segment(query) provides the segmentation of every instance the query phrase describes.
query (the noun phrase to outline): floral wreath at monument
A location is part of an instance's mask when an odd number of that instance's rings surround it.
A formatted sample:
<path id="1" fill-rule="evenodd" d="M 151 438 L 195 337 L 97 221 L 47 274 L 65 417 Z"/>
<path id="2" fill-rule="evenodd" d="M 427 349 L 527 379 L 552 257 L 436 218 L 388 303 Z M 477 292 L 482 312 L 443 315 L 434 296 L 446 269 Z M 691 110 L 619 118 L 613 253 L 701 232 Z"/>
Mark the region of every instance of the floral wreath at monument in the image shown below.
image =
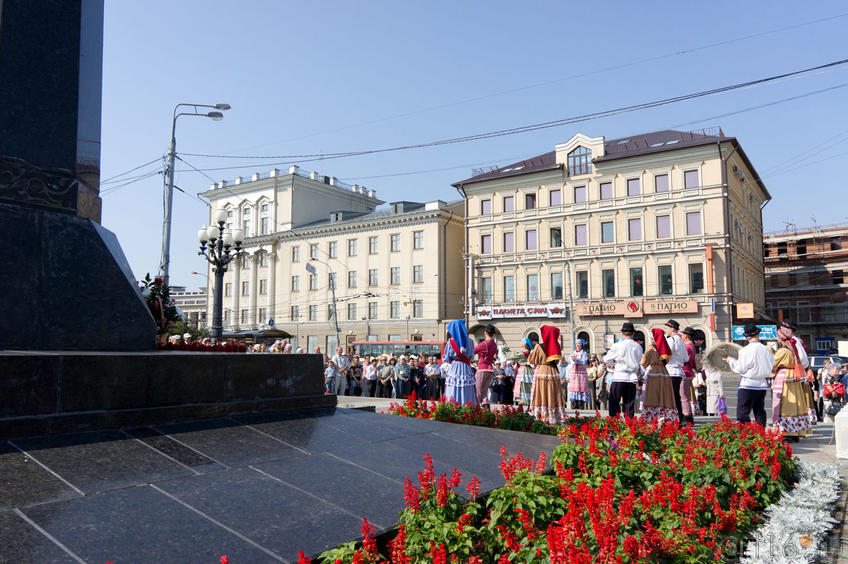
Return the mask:
<path id="1" fill-rule="evenodd" d="M 156 323 L 158 336 L 166 335 L 169 328 L 172 324 L 182 319 L 179 311 L 174 301 L 170 296 L 170 289 L 169 285 L 165 283 L 163 279 L 158 277 L 151 279 L 148 272 L 140 283 L 140 289 L 146 304 Z"/>

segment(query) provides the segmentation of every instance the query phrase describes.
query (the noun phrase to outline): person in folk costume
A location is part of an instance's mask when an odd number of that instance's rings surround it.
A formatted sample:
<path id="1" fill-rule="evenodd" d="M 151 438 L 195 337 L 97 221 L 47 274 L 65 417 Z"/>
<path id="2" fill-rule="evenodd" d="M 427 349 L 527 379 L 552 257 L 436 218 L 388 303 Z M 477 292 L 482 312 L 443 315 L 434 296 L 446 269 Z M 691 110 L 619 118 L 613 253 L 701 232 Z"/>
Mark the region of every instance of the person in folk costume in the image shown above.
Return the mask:
<path id="1" fill-rule="evenodd" d="M 640 373 L 640 362 L 644 352 L 641 346 L 634 340 L 635 328 L 631 322 L 624 322 L 621 331 L 622 338 L 613 345 L 603 358 L 607 371 L 611 371 L 609 401 L 609 415 L 615 418 L 619 413 L 623 413 L 625 417 L 633 418 L 637 391 L 638 378 Z"/>
<path id="2" fill-rule="evenodd" d="M 568 395 L 573 409 L 583 409 L 588 407 L 590 399 L 588 377 L 586 366 L 588 359 L 588 355 L 584 348 L 585 344 L 582 339 L 575 340 L 575 349 L 570 356 L 570 372 L 568 382 Z"/>
<path id="3" fill-rule="evenodd" d="M 679 325 L 677 321 L 672 319 L 666 322 L 664 330 L 667 342 L 671 351 L 671 356 L 666 365 L 667 371 L 671 379 L 675 394 L 679 420 L 681 426 L 686 423 L 691 412 L 691 407 L 688 401 L 688 397 L 684 399 L 682 393 L 684 374 L 683 366 L 688 361 L 688 354 L 684 342 L 678 333 Z"/>
<path id="4" fill-rule="evenodd" d="M 477 398 L 475 392 L 475 380 L 470 358 L 474 355 L 474 342 L 468 337 L 464 320 L 453 320 L 448 325 L 448 331 L 450 338 L 444 348 L 442 359 L 443 363 L 449 363 L 445 378 L 445 396 L 448 401 L 453 400 L 460 405 L 477 403 Z"/>
<path id="5" fill-rule="evenodd" d="M 802 341 L 794 334 L 795 324 L 787 320 L 782 323 L 781 327 L 777 332 L 777 338 L 780 345 L 789 349 L 793 354 L 795 362 L 793 368 L 798 374 L 798 378 L 809 366 L 809 360 Z M 807 380 L 805 375 L 802 386 L 807 396 L 807 401 L 809 408 L 809 416 L 811 424 L 816 425 L 818 421 L 818 416 L 815 407 L 816 403 L 813 389 L 811 383 Z"/>
<path id="6" fill-rule="evenodd" d="M 513 398 L 515 402 L 528 406 L 530 405 L 534 380 L 533 367 L 529 361 L 520 366 L 519 372 L 516 376 L 513 394 Z M 527 360 L 531 351 L 539 339 L 537 334 L 534 332 L 528 335 L 524 340 L 522 353 Z"/>
<path id="7" fill-rule="evenodd" d="M 494 336 L 497 330 L 495 326 L 490 324 L 484 329 L 485 339 L 474 348 L 474 353 L 476 353 L 478 358 L 478 364 L 475 376 L 476 395 L 483 406 L 488 407 L 489 405 L 488 393 L 494 374 L 494 363 L 498 356 L 498 347 L 494 340 Z"/>
<path id="8" fill-rule="evenodd" d="M 766 422 L 766 412 L 764 406 L 764 402 L 768 386 L 767 379 L 771 375 L 771 371 L 774 364 L 774 357 L 768 348 L 759 341 L 760 328 L 753 324 L 749 324 L 744 327 L 744 335 L 749 343 L 740 350 L 736 359 L 728 356 L 724 358 L 731 370 L 741 376 L 738 386 L 737 420 L 742 423 L 750 423 L 750 414 L 753 410 L 756 423 L 765 428 Z"/>
<path id="9" fill-rule="evenodd" d="M 808 399 L 803 384 L 806 380 L 795 373 L 795 356 L 789 348 L 780 348 L 774 357 L 772 389 L 773 395 L 773 423 L 790 441 L 797 442 L 799 437 L 812 433 L 812 424 L 809 417 L 809 408 Z"/>
<path id="10" fill-rule="evenodd" d="M 688 422 L 694 424 L 693 416 L 697 413 L 698 409 L 697 400 L 694 394 L 693 383 L 697 369 L 697 363 L 696 359 L 697 355 L 694 342 L 695 330 L 691 327 L 686 327 L 681 333 L 681 338 L 684 344 L 687 355 L 687 359 L 683 366 L 684 374 L 684 378 L 681 384 L 681 401 L 689 400 L 690 406 L 690 412 L 687 418 Z"/>
<path id="11" fill-rule="evenodd" d="M 542 344 L 537 343 L 528 357 L 528 361 L 536 366 L 530 411 L 535 418 L 552 425 L 558 424 L 566 418 L 565 406 L 563 402 L 557 362 L 562 360 L 561 348 L 559 340 L 560 330 L 553 326 L 542 326 L 540 330 L 542 335 Z"/>
<path id="12" fill-rule="evenodd" d="M 663 329 L 655 328 L 650 331 L 654 342 L 647 347 L 640 363 L 645 370 L 644 393 L 644 407 L 642 411 L 642 418 L 649 422 L 654 420 L 671 422 L 679 420 L 672 383 L 666 368 L 666 364 L 671 357 L 671 350 L 666 340 Z"/>

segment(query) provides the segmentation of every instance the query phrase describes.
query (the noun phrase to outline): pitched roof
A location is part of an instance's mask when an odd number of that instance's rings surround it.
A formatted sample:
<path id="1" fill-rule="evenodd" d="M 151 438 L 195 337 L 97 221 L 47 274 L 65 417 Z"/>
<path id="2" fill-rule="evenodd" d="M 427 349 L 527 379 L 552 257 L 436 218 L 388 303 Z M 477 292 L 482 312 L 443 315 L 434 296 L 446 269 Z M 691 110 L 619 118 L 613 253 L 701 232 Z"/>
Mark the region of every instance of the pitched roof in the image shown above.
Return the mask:
<path id="1" fill-rule="evenodd" d="M 556 163 L 556 151 L 552 151 L 528 159 L 507 165 L 488 172 L 476 175 L 464 180 L 451 184 L 456 187 L 468 183 L 533 173 L 542 171 L 551 170 L 561 167 L 561 165 Z"/>
<path id="2" fill-rule="evenodd" d="M 605 141 L 604 145 L 605 155 L 594 159 L 593 162 L 604 162 L 617 159 L 683 148 L 715 143 L 719 141 L 735 140 L 734 138 L 725 136 L 719 127 L 711 130 L 704 130 L 700 132 L 665 130 L 641 134 Z"/>

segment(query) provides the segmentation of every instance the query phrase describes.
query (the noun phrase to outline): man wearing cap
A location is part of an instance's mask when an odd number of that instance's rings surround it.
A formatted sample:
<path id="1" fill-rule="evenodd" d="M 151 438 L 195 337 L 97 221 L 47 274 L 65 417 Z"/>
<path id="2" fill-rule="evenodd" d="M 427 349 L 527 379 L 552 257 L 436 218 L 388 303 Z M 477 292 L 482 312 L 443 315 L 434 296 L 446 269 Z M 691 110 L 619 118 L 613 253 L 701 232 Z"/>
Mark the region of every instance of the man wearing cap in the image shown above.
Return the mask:
<path id="1" fill-rule="evenodd" d="M 691 327 L 686 327 L 682 332 L 681 337 L 684 343 L 687 359 L 683 366 L 684 377 L 681 384 L 681 402 L 688 402 L 690 406 L 690 413 L 687 417 L 688 422 L 694 424 L 693 414 L 695 410 L 691 407 L 694 400 L 692 384 L 697 370 L 696 355 L 696 351 L 693 339 L 695 335 L 695 330 Z"/>
<path id="2" fill-rule="evenodd" d="M 666 366 L 667 371 L 671 379 L 674 392 L 675 402 L 678 412 L 680 425 L 684 425 L 688 421 L 691 416 L 691 407 L 686 399 L 682 395 L 682 385 L 685 374 L 683 368 L 684 364 L 688 361 L 688 354 L 684 343 L 678 333 L 679 327 L 679 323 L 672 319 L 667 321 L 664 328 L 667 342 L 671 351 L 671 357 Z"/>
<path id="3" fill-rule="evenodd" d="M 738 360 L 731 357 L 725 357 L 732 371 L 742 376 L 739 384 L 737 412 L 737 421 L 745 423 L 751 422 L 749 414 L 753 410 L 755 419 L 758 424 L 765 427 L 766 423 L 766 412 L 764 406 L 765 397 L 768 387 L 767 378 L 771 375 L 774 362 L 774 358 L 768 348 L 760 342 L 759 337 L 760 330 L 755 324 L 747 324 L 744 329 L 744 335 L 749 343 L 739 351 Z"/>
<path id="4" fill-rule="evenodd" d="M 633 417 L 634 413 L 638 379 L 643 351 L 641 346 L 633 339 L 635 328 L 631 322 L 626 322 L 622 325 L 621 332 L 623 338 L 614 344 L 604 357 L 604 362 L 608 369 L 612 371 L 609 401 L 609 415 L 613 417 L 617 416 L 621 410 L 618 403 L 623 402 L 623 412 L 626 417 Z"/>
<path id="5" fill-rule="evenodd" d="M 475 376 L 475 390 L 478 401 L 485 407 L 489 406 L 488 392 L 493 376 L 493 363 L 498 354 L 498 347 L 494 340 L 496 329 L 494 325 L 489 324 L 485 329 L 485 340 L 478 344 L 474 350 L 478 358 L 477 370 Z"/>

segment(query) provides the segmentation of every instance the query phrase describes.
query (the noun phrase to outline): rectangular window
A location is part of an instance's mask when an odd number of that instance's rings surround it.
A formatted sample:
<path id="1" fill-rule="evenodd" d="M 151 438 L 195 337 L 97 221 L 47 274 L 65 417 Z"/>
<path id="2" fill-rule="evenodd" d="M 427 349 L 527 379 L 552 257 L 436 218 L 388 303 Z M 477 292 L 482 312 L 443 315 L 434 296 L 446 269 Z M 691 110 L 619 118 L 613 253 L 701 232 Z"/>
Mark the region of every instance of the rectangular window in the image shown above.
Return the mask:
<path id="1" fill-rule="evenodd" d="M 318 290 L 318 282 L 317 275 L 313 274 L 311 274 L 310 273 L 308 282 L 309 284 L 309 290 Z"/>
<path id="2" fill-rule="evenodd" d="M 515 293 L 514 276 L 504 276 L 503 280 L 504 284 L 504 302 L 511 302 L 515 301 Z"/>
<path id="3" fill-rule="evenodd" d="M 248 296 L 249 294 L 249 281 L 242 281 L 241 284 L 241 295 L 244 296 Z"/>
<path id="4" fill-rule="evenodd" d="M 413 231 L 413 249 L 419 250 L 423 249 L 424 231 Z"/>
<path id="5" fill-rule="evenodd" d="M 584 224 L 575 225 L 575 245 L 580 246 L 584 246 L 588 244 L 587 231 L 587 226 Z"/>
<path id="6" fill-rule="evenodd" d="M 348 256 L 356 256 L 358 251 L 357 239 L 349 239 L 347 242 L 347 247 L 348 251 L 347 252 Z"/>
<path id="7" fill-rule="evenodd" d="M 269 209 L 269 205 L 267 204 L 262 204 L 260 207 L 260 212 L 263 213 L 267 213 Z"/>
<path id="8" fill-rule="evenodd" d="M 655 182 L 655 192 L 659 193 L 668 192 L 669 190 L 669 178 L 668 174 L 664 174 L 660 175 L 656 175 L 654 178 Z"/>
<path id="9" fill-rule="evenodd" d="M 550 206 L 557 206 L 562 204 L 561 190 L 555 189 L 556 190 L 551 190 L 549 194 L 549 198 Z"/>
<path id="10" fill-rule="evenodd" d="M 608 270 L 602 270 L 603 289 L 604 297 L 606 298 L 615 297 L 615 271 L 612 269 Z"/>
<path id="11" fill-rule="evenodd" d="M 296 246 L 292 248 L 292 262 L 299 262 L 300 258 L 299 246 Z"/>
<path id="12" fill-rule="evenodd" d="M 686 212 L 686 223 L 687 235 L 701 235 L 701 212 Z"/>
<path id="13" fill-rule="evenodd" d="M 393 319 L 398 319 L 400 314 L 400 305 L 399 301 L 390 301 L 390 317 Z"/>
<path id="14" fill-rule="evenodd" d="M 689 270 L 690 292 L 691 294 L 703 292 L 704 287 L 703 278 L 703 265 L 700 263 L 689 265 Z"/>
<path id="15" fill-rule="evenodd" d="M 294 292 L 298 292 L 299 290 L 299 275 L 293 275 L 291 278 L 291 291 Z"/>
<path id="16" fill-rule="evenodd" d="M 413 300 L 413 318 L 423 318 L 424 314 L 423 309 L 423 300 Z"/>
<path id="17" fill-rule="evenodd" d="M 640 179 L 638 178 L 627 179 L 627 196 L 637 196 L 641 194 Z"/>
<path id="18" fill-rule="evenodd" d="M 525 246 L 526 250 L 535 250 L 537 247 L 537 230 L 525 230 Z"/>
<path id="19" fill-rule="evenodd" d="M 551 273 L 551 299 L 563 299 L 563 273 Z"/>
<path id="20" fill-rule="evenodd" d="M 413 283 L 423 283 L 423 265 L 413 265 Z"/>
<path id="21" fill-rule="evenodd" d="M 576 271 L 576 276 L 577 298 L 588 298 L 589 294 L 589 290 L 588 286 L 589 284 L 588 275 L 588 271 Z"/>
<path id="22" fill-rule="evenodd" d="M 604 182 L 600 184 L 600 199 L 604 200 L 613 198 L 613 189 L 612 182 Z"/>
<path id="23" fill-rule="evenodd" d="M 266 323 L 267 319 L 267 308 L 259 308 L 258 313 L 259 318 L 258 319 L 258 323 L 262 324 Z"/>
<path id="24" fill-rule="evenodd" d="M 514 232 L 505 232 L 503 235 L 503 252 L 508 253 L 514 252 Z"/>
<path id="25" fill-rule="evenodd" d="M 630 268 L 630 295 L 634 297 L 639 297 L 643 296 L 643 269 L 639 266 L 634 268 Z"/>
<path id="26" fill-rule="evenodd" d="M 553 248 L 557 248 L 562 246 L 562 232 L 561 228 L 550 228 L 550 246 Z"/>
<path id="27" fill-rule="evenodd" d="M 232 295 L 232 283 L 229 283 L 229 282 L 225 284 L 225 288 L 224 293 L 225 297 L 231 297 Z"/>
<path id="28" fill-rule="evenodd" d="M 245 255 L 241 257 L 241 268 L 244 269 L 248 269 L 250 265 L 250 257 L 249 255 Z"/>
<path id="29" fill-rule="evenodd" d="M 328 273 L 328 288 L 331 289 L 335 289 L 337 288 L 336 283 L 336 273 L 332 272 L 333 273 Z"/>
<path id="30" fill-rule="evenodd" d="M 270 221 L 268 217 L 262 217 L 260 220 L 260 224 L 261 234 L 265 235 L 269 233 Z"/>
<path id="31" fill-rule="evenodd" d="M 244 219 L 242 223 L 243 235 L 245 237 L 250 237 L 251 235 L 251 220 L 249 219 Z"/>
<path id="32" fill-rule="evenodd" d="M 347 303 L 347 318 L 349 321 L 353 321 L 357 320 L 357 303 Z"/>
<path id="33" fill-rule="evenodd" d="M 259 282 L 259 294 L 262 295 L 266 295 L 267 293 L 267 279 L 261 279 Z"/>
<path id="34" fill-rule="evenodd" d="M 614 243 L 615 239 L 614 228 L 614 221 L 607 221 L 605 222 L 601 222 L 601 243 Z"/>
<path id="35" fill-rule="evenodd" d="M 378 273 L 377 269 L 369 269 L 369 286 L 377 286 L 378 284 Z"/>
<path id="36" fill-rule="evenodd" d="M 309 310 L 308 308 L 309 315 L 308 319 L 310 320 L 308 321 L 317 321 L 318 317 L 318 306 L 316 305 L 309 305 Z"/>
<path id="37" fill-rule="evenodd" d="M 842 270 L 834 270 L 832 273 L 833 284 L 837 285 L 845 283 L 844 282 L 844 271 Z"/>
<path id="38" fill-rule="evenodd" d="M 632 218 L 628 220 L 628 233 L 629 241 L 642 241 L 642 229 L 641 218 Z"/>
<path id="39" fill-rule="evenodd" d="M 377 236 L 372 236 L 368 238 L 369 244 L 369 254 L 376 254 L 378 251 L 378 240 Z"/>
<path id="40" fill-rule="evenodd" d="M 481 215 L 490 215 L 492 212 L 492 205 L 491 199 L 485 199 L 481 201 Z"/>
<path id="41" fill-rule="evenodd" d="M 240 313 L 240 323 L 245 324 L 247 324 L 249 319 L 248 314 L 248 310 L 246 309 L 242 309 Z"/>
<path id="42" fill-rule="evenodd" d="M 269 253 L 265 252 L 259 254 L 259 266 L 262 267 L 267 267 L 268 265 L 269 257 Z"/>
<path id="43" fill-rule="evenodd" d="M 368 317 L 369 319 L 373 319 L 377 318 L 378 306 L 377 302 L 369 302 L 368 305 Z"/>
<path id="44" fill-rule="evenodd" d="M 503 199 L 503 212 L 510 212 L 514 211 L 514 196 L 505 196 Z"/>
<path id="45" fill-rule="evenodd" d="M 348 283 L 347 281 L 348 288 L 356 288 L 357 286 L 357 272 L 355 271 L 349 271 L 348 274 Z"/>
<path id="46" fill-rule="evenodd" d="M 390 252 L 400 252 L 400 234 L 391 234 L 390 239 Z"/>
<path id="47" fill-rule="evenodd" d="M 310 258 L 313 259 L 317 259 L 319 251 L 318 244 L 310 244 Z"/>
<path id="48" fill-rule="evenodd" d="M 337 243 L 336 241 L 332 241 L 328 243 L 328 254 L 329 258 L 336 258 L 337 256 Z"/>
<path id="49" fill-rule="evenodd" d="M 525 209 L 536 209 L 536 194 L 534 193 L 532 194 L 525 194 Z"/>
<path id="50" fill-rule="evenodd" d="M 659 295 L 669 295 L 673 294 L 673 286 L 672 265 L 664 265 L 658 267 L 659 291 Z"/>
<path id="51" fill-rule="evenodd" d="M 586 186 L 578 186 L 574 188 L 574 203 L 583 203 L 587 202 L 588 198 L 588 191 Z"/>
<path id="52" fill-rule="evenodd" d="M 224 322 L 228 323 L 229 324 L 231 322 L 232 318 L 232 311 L 228 309 L 224 312 Z"/>
<path id="53" fill-rule="evenodd" d="M 391 267 L 390 272 L 390 284 L 395 285 L 400 284 L 400 267 Z"/>
<path id="54" fill-rule="evenodd" d="M 538 276 L 539 275 L 533 274 L 526 276 L 527 284 L 527 300 L 533 302 L 538 301 L 539 297 Z"/>
<path id="55" fill-rule="evenodd" d="M 671 232 L 670 215 L 662 215 L 656 217 L 656 234 L 657 238 L 667 238 L 671 237 Z"/>
<path id="56" fill-rule="evenodd" d="M 295 321 L 299 320 L 299 306 L 294 305 L 296 306 L 291 306 L 290 311 L 291 321 Z"/>
<path id="57" fill-rule="evenodd" d="M 480 303 L 491 303 L 493 299 L 493 294 L 492 277 L 482 277 L 480 280 L 480 288 L 479 297 Z"/>
<path id="58" fill-rule="evenodd" d="M 481 254 L 491 254 L 492 250 L 492 240 L 491 242 L 492 236 L 490 235 L 481 235 Z"/>
<path id="59" fill-rule="evenodd" d="M 690 170 L 688 171 L 684 171 L 684 188 L 694 188 L 699 186 L 699 177 L 698 170 Z"/>

